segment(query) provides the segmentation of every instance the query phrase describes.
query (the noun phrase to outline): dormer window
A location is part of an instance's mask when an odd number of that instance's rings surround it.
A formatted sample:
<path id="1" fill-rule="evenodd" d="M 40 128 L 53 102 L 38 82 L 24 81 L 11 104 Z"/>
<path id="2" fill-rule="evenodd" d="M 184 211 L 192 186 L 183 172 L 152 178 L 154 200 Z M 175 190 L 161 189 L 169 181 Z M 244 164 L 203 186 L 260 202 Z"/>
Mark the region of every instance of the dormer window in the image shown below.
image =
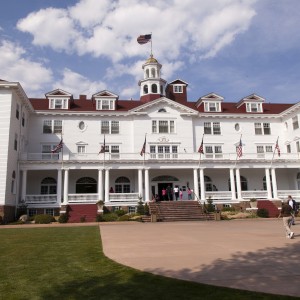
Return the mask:
<path id="1" fill-rule="evenodd" d="M 49 101 L 49 108 L 52 109 L 68 109 L 68 99 L 52 98 L 50 98 Z"/>
<path id="2" fill-rule="evenodd" d="M 176 93 L 183 93 L 183 86 L 181 85 L 173 85 L 173 92 Z"/>
<path id="3" fill-rule="evenodd" d="M 247 103 L 246 106 L 246 111 L 249 112 L 262 112 L 262 103 Z"/>
<path id="4" fill-rule="evenodd" d="M 107 99 L 97 99 L 97 110 L 114 110 L 115 108 L 115 100 Z"/>
<path id="5" fill-rule="evenodd" d="M 218 102 L 205 102 L 204 105 L 204 111 L 207 112 L 220 112 L 220 103 Z"/>

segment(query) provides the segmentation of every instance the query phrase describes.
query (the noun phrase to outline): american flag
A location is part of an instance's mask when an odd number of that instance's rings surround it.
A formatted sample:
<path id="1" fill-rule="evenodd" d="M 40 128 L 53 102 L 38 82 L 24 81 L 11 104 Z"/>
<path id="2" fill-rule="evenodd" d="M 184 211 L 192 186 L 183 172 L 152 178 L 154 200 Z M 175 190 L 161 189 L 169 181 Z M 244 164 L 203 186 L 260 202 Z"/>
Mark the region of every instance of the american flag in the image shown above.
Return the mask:
<path id="1" fill-rule="evenodd" d="M 242 141 L 240 138 L 239 144 L 236 150 L 237 151 L 237 155 L 238 157 L 242 157 L 243 151 Z"/>
<path id="2" fill-rule="evenodd" d="M 63 141 L 62 138 L 58 145 L 56 145 L 56 147 L 50 152 L 55 153 L 56 153 L 61 149 L 63 148 Z"/>
<path id="3" fill-rule="evenodd" d="M 278 143 L 278 139 L 277 139 L 275 147 L 275 151 L 276 149 L 279 157 L 280 157 L 280 153 L 281 155 L 280 150 Z"/>
<path id="4" fill-rule="evenodd" d="M 146 148 L 146 136 L 145 139 L 143 146 L 141 150 L 140 155 L 143 156 L 144 152 L 145 154 Z"/>
<path id="5" fill-rule="evenodd" d="M 144 44 L 149 42 L 151 39 L 152 34 L 151 36 L 151 34 L 147 34 L 145 35 L 141 35 L 137 38 L 137 42 L 140 44 Z"/>
<path id="6" fill-rule="evenodd" d="M 105 146 L 106 148 L 105 141 L 105 134 L 104 136 L 104 140 L 103 145 L 102 145 L 100 150 L 99 153 L 100 154 L 101 153 L 105 153 Z"/>
<path id="7" fill-rule="evenodd" d="M 201 144 L 200 145 L 198 151 L 199 153 L 204 154 L 203 143 L 203 141 L 204 135 L 203 135 Z"/>

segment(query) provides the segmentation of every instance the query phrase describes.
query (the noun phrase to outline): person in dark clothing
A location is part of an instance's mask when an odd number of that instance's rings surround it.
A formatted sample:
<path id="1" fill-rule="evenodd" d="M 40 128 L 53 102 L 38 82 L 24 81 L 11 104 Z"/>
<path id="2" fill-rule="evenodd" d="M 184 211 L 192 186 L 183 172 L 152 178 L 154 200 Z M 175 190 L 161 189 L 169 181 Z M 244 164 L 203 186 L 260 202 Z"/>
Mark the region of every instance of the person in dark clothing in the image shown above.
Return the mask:
<path id="1" fill-rule="evenodd" d="M 289 204 L 289 199 L 284 203 L 283 203 L 281 211 L 278 217 L 278 218 L 282 217 L 283 219 L 283 223 L 286 233 L 286 237 L 290 239 L 292 239 L 294 235 L 290 228 L 292 223 L 292 216 L 293 210 L 291 206 Z"/>
<path id="2" fill-rule="evenodd" d="M 167 195 L 168 201 L 171 201 L 172 199 L 172 189 L 170 185 L 168 185 L 167 188 L 166 192 L 167 190 Z"/>

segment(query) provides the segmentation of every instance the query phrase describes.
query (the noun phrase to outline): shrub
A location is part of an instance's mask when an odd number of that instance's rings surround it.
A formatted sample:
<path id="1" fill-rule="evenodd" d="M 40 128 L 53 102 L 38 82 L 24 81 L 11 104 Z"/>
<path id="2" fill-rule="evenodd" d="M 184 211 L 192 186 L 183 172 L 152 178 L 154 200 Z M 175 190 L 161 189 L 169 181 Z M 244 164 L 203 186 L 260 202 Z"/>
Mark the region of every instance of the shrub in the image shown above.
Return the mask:
<path id="1" fill-rule="evenodd" d="M 213 205 L 213 201 L 210 197 L 207 201 L 208 204 L 207 205 L 203 204 L 205 205 L 204 209 L 208 212 L 215 212 L 215 206 Z"/>
<path id="2" fill-rule="evenodd" d="M 97 214 L 96 217 L 96 222 L 104 222 L 103 215 L 101 214 Z"/>
<path id="3" fill-rule="evenodd" d="M 231 212 L 235 212 L 236 211 L 235 207 L 223 207 L 222 210 L 224 213 L 226 211 Z"/>
<path id="4" fill-rule="evenodd" d="M 142 201 L 139 201 L 138 204 L 137 209 L 137 213 L 141 215 L 144 215 L 145 211 L 145 208 Z"/>
<path id="5" fill-rule="evenodd" d="M 149 207 L 150 206 L 146 203 L 144 207 L 144 214 L 148 216 L 150 215 Z"/>
<path id="6" fill-rule="evenodd" d="M 36 224 L 48 224 L 52 222 L 55 222 L 55 218 L 52 216 L 45 214 L 39 214 L 34 217 L 34 220 Z"/>
<path id="7" fill-rule="evenodd" d="M 118 215 L 114 213 L 106 213 L 105 215 L 104 213 L 102 217 L 104 222 L 109 222 L 116 221 L 118 219 Z"/>
<path id="8" fill-rule="evenodd" d="M 126 214 L 121 216 L 118 218 L 118 221 L 130 221 L 131 217 L 132 216 Z"/>
<path id="9" fill-rule="evenodd" d="M 257 216 L 263 218 L 267 218 L 269 217 L 269 213 L 267 209 L 263 208 L 259 208 L 258 210 L 257 208 Z"/>
<path id="10" fill-rule="evenodd" d="M 127 213 L 123 210 L 122 209 L 118 210 L 115 210 L 114 213 L 115 213 L 120 217 L 126 214 Z"/>
<path id="11" fill-rule="evenodd" d="M 58 222 L 61 223 L 67 223 L 69 218 L 68 214 L 64 213 L 60 215 L 58 219 Z"/>

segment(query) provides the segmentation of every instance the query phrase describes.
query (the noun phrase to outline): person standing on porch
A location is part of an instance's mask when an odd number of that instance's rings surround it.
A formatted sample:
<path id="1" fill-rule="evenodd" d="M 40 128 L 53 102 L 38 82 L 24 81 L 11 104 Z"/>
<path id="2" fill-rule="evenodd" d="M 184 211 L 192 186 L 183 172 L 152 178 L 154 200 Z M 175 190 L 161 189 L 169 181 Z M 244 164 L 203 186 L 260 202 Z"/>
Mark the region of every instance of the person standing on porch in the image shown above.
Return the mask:
<path id="1" fill-rule="evenodd" d="M 174 187 L 174 191 L 175 199 L 177 201 L 179 197 L 179 187 L 177 185 Z"/>
<path id="2" fill-rule="evenodd" d="M 166 190 L 164 186 L 161 192 L 162 196 L 162 200 L 165 201 L 166 199 Z"/>
<path id="3" fill-rule="evenodd" d="M 184 199 L 183 198 L 183 193 L 182 188 L 180 188 L 179 193 L 180 200 Z"/>
<path id="4" fill-rule="evenodd" d="M 291 227 L 292 215 L 293 211 L 291 206 L 289 204 L 289 199 L 284 203 L 283 203 L 281 211 L 278 217 L 278 218 L 282 217 L 283 219 L 283 223 L 286 233 L 286 237 L 290 239 L 292 239 L 294 235 L 290 228 Z"/>
<path id="5" fill-rule="evenodd" d="M 188 186 L 188 200 L 191 200 L 192 198 L 192 191 Z"/>
<path id="6" fill-rule="evenodd" d="M 167 188 L 167 195 L 168 201 L 174 200 L 172 198 L 172 189 L 170 185 L 168 185 Z"/>

